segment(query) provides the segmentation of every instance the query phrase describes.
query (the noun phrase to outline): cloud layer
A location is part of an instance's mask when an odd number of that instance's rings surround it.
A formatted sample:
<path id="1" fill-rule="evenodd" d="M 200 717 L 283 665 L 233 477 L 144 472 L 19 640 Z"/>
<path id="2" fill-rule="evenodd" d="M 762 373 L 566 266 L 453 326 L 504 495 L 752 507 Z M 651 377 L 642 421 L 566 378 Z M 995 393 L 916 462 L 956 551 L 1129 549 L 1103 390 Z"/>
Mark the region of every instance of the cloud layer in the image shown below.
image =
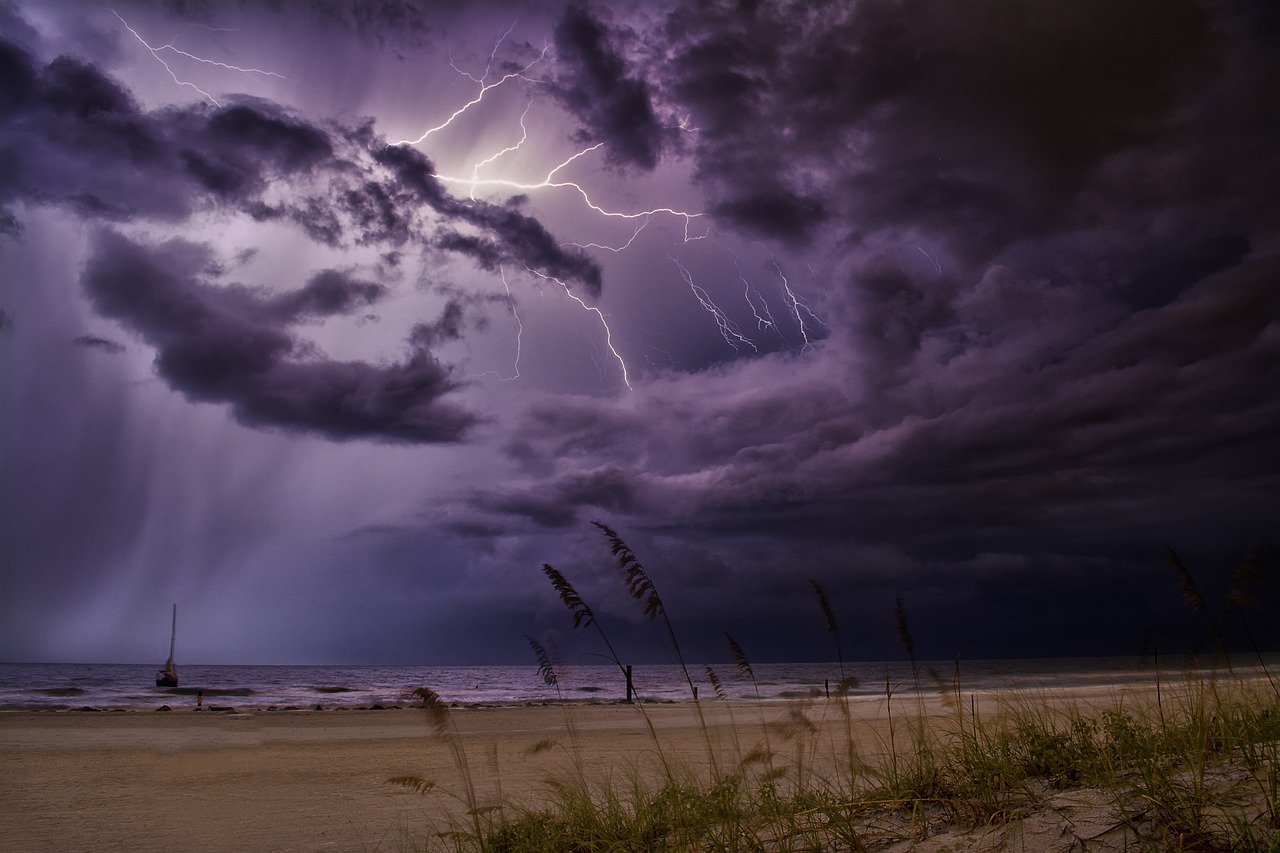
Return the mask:
<path id="1" fill-rule="evenodd" d="M 61 392 L 25 371 L 16 384 L 59 431 L 6 431 L 5 460 L 84 458 L 99 475 L 84 496 L 22 508 L 5 532 L 69 530 L 73 516 L 104 519 L 73 557 L 23 534 L 19 602 L 44 571 L 73 587 L 90 563 L 130 566 L 162 519 L 194 534 L 174 590 L 227 588 L 225 607 L 302 583 L 315 586 L 291 627 L 331 624 L 369 657 L 448 641 L 424 623 L 476 631 L 478 657 L 522 656 L 521 636 L 566 626 L 536 567 L 556 563 L 638 649 L 643 627 L 618 587 L 592 520 L 608 521 L 640 554 L 710 660 L 726 627 L 784 657 L 822 655 L 807 578 L 815 577 L 863 630 L 864 656 L 895 654 L 889 612 L 903 594 L 925 655 L 1134 651 L 1146 639 L 1185 648 L 1199 638 L 1161 564 L 1162 542 L 1184 549 L 1220 594 L 1237 555 L 1276 536 L 1280 489 L 1280 323 L 1278 186 L 1280 14 L 1267 2 L 948 3 L 910 0 L 896 3 L 722 2 L 554 7 L 514 26 L 504 7 L 452 12 L 425 4 L 237 7 L 242 24 L 207 10 L 120 10 L 160 30 L 190 24 L 190 45 L 232 60 L 288 41 L 303 80 L 345 59 L 344 97 L 280 81 L 214 102 L 175 85 L 109 16 L 80 28 L 54 13 L 36 30 L 9 13 L 0 34 L 0 241 L 28 286 L 0 304 L 0 346 L 73 368 L 74 390 Z M 125 454 L 99 431 L 65 427 L 81 402 L 112 414 L 120 435 L 150 447 L 149 413 L 173 403 L 139 392 L 131 364 L 142 352 L 164 388 L 238 423 L 201 422 L 209 443 Z M 173 489 L 189 452 L 202 473 L 209 525 L 192 509 L 128 502 L 139 481 Z M 280 466 L 259 504 L 241 514 L 248 458 Z M 418 145 L 388 145 L 388 127 L 427 127 L 482 94 Z M 72 233 L 67 274 L 41 246 Z M 75 306 L 38 299 L 69 274 Z M 247 258 L 280 260 L 250 280 Z M 13 463 L 34 493 L 38 466 Z M 494 350 L 512 367 L 484 373 Z M 149 581 L 171 571 L 149 556 Z M 75 471 L 54 478 L 72 495 Z"/>
<path id="2" fill-rule="evenodd" d="M 370 246 L 459 255 L 491 271 L 504 262 L 534 269 L 594 297 L 600 293 L 601 271 L 584 253 L 559 244 L 540 222 L 509 206 L 455 198 L 436 180 L 431 162 L 413 148 L 389 146 L 366 125 L 318 127 L 272 103 L 250 99 L 220 107 L 207 105 L 146 111 L 119 82 L 75 58 L 62 56 L 42 65 L 18 45 L 0 41 L 0 61 L 11 84 L 0 107 L 10 159 L 0 179 L 0 200 L 10 232 L 21 233 L 13 204 L 58 206 L 89 222 L 181 224 L 212 215 L 239 215 L 258 222 L 286 221 L 323 246 L 339 249 Z M 220 263 L 210 245 L 176 241 L 153 245 L 105 230 L 96 239 L 83 284 L 98 313 L 123 322 L 157 350 L 157 375 L 195 401 L 226 403 L 241 423 L 310 432 L 335 439 L 368 438 L 402 442 L 457 442 L 479 418 L 442 399 L 460 385 L 428 350 L 429 335 L 416 335 L 403 362 L 384 366 L 327 360 L 289 335 L 288 324 L 351 313 L 382 298 L 386 285 L 352 279 L 340 270 L 323 270 L 297 289 L 268 298 L 254 296 L 210 271 Z"/>

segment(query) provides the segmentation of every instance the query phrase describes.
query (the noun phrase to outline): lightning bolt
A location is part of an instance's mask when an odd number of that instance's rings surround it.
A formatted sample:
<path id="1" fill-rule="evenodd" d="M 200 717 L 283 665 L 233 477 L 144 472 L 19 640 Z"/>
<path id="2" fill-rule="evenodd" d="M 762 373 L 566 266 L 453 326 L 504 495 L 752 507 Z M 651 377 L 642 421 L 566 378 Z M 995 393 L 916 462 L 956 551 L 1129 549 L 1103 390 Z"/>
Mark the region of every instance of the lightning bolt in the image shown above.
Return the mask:
<path id="1" fill-rule="evenodd" d="M 506 291 L 508 305 L 517 325 L 516 340 L 516 352 L 513 367 L 513 375 L 506 377 L 502 376 L 495 370 L 487 370 L 480 374 L 481 376 L 492 375 L 503 382 L 511 382 L 521 378 L 520 367 L 522 352 L 522 346 L 523 324 L 516 307 L 516 303 L 506 276 L 505 267 L 499 265 L 500 277 Z"/>
<path id="2" fill-rule="evenodd" d="M 684 242 L 697 238 L 690 234 L 691 221 L 704 215 L 667 207 L 628 212 L 608 210 L 593 201 L 588 192 L 577 182 L 556 179 L 557 174 L 581 158 L 603 147 L 604 142 L 589 146 L 571 155 L 550 169 L 539 182 L 522 182 L 504 178 L 478 178 L 479 169 L 523 144 L 528 135 L 521 117 L 522 138 L 520 143 L 498 152 L 475 165 L 470 179 L 439 174 L 435 176 L 442 182 L 465 185 L 473 200 L 478 187 L 497 187 L 524 192 L 546 189 L 571 189 L 577 193 L 589 209 L 602 217 L 638 221 L 630 238 L 620 248 L 593 243 L 572 245 L 597 248 L 618 252 L 630 247 L 657 214 L 665 214 L 684 220 Z M 735 339 L 759 351 L 753 342 L 741 335 L 734 324 L 715 304 L 705 290 L 694 283 L 687 269 L 672 257 L 699 302 L 712 314 L 726 341 L 738 351 Z M 628 389 L 632 388 L 627 364 L 613 343 L 613 333 L 603 312 L 587 303 L 571 291 L 562 280 L 530 268 L 530 273 L 546 280 L 555 281 L 567 295 L 585 310 L 597 315 L 605 334 L 607 348 L 621 367 L 623 380 Z"/>
<path id="3" fill-rule="evenodd" d="M 708 239 L 732 254 L 744 297 L 760 332 L 772 331 L 786 340 L 766 298 L 744 274 L 737 253 L 715 239 L 709 226 L 700 234 L 694 234 L 694 223 L 706 214 L 662 205 L 640 210 L 611 209 L 596 201 L 583 184 L 563 176 L 569 169 L 605 146 L 603 142 L 581 148 L 554 165 L 540 178 L 518 180 L 506 175 L 486 176 L 485 172 L 507 156 L 524 148 L 530 139 L 526 120 L 534 103 L 530 99 L 519 118 L 520 139 L 473 163 L 462 175 L 436 174 L 437 180 L 462 188 L 473 201 L 479 193 L 566 191 L 576 194 L 589 211 L 607 221 L 632 222 L 631 235 L 614 246 L 598 242 L 566 243 L 575 247 L 620 253 L 633 246 L 648 226 L 659 216 L 673 217 L 683 222 L 683 244 Z M 523 67 L 498 75 L 495 71 L 499 52 L 515 28 L 514 22 L 494 43 L 482 73 L 476 74 L 463 70 L 450 59 L 452 69 L 477 87 L 474 95 L 415 138 L 389 142 L 388 146 L 419 145 L 463 118 L 497 88 L 521 80 L 535 85 L 541 82 L 529 76 L 533 68 L 545 60 L 550 50 L 548 45 Z M 740 329 L 673 251 L 667 255 L 703 310 L 712 316 L 721 337 L 734 351 L 759 353 L 761 348 Z M 189 87 L 218 107 L 220 102 L 195 83 L 182 79 L 166 59 L 171 54 L 221 69 L 284 79 L 282 75 L 256 68 L 245 68 L 204 58 L 177 48 L 174 41 L 154 47 L 113 9 L 113 13 L 123 26 L 159 61 L 177 85 Z M 812 324 L 825 325 L 806 302 L 795 292 L 777 259 L 769 256 L 788 313 L 794 317 L 806 348 L 812 347 Z M 565 282 L 545 272 L 525 267 L 531 277 L 558 284 L 565 295 L 599 320 L 608 350 L 619 365 L 624 386 L 632 388 L 628 364 L 615 345 L 613 332 L 606 314 L 574 293 Z M 506 377 L 488 370 L 504 383 L 520 378 L 523 325 L 505 268 L 498 266 L 508 303 L 517 326 L 513 375 Z M 686 117 L 679 119 L 678 129 L 685 132 L 698 133 Z M 937 261 L 922 248 L 918 247 L 938 267 Z"/>
<path id="4" fill-rule="evenodd" d="M 177 37 L 168 43 L 157 47 L 150 44 L 126 21 L 114 10 L 109 10 L 120 22 L 151 54 L 165 69 L 178 86 L 191 88 L 217 107 L 223 106 L 219 101 L 194 83 L 180 79 L 173 69 L 160 54 L 161 51 L 168 51 L 197 62 L 232 71 L 248 74 L 256 74 L 284 79 L 283 75 L 273 72 L 255 68 L 247 68 L 207 59 L 176 48 L 173 43 Z"/>
<path id="5" fill-rule="evenodd" d="M 596 243 L 580 243 L 572 242 L 567 244 L 580 248 L 593 248 L 608 251 L 615 253 L 619 253 L 630 247 L 653 219 L 650 217 L 646 217 L 640 221 L 632 235 L 623 245 L 615 247 Z"/>
<path id="6" fill-rule="evenodd" d="M 939 275 L 942 271 L 939 262 L 922 247 L 918 245 L 916 247 L 934 266 Z"/>
<path id="7" fill-rule="evenodd" d="M 680 118 L 674 128 L 687 133 L 700 133 L 702 129 L 690 125 L 691 115 L 685 115 Z"/>
<path id="8" fill-rule="evenodd" d="M 706 214 L 682 211 L 667 207 L 652 208 L 641 211 L 628 212 L 607 210 L 594 202 L 587 191 L 579 184 L 572 181 L 555 179 L 556 174 L 581 158 L 603 147 L 605 143 L 601 142 L 590 146 L 575 153 L 551 169 L 544 178 L 536 182 L 522 182 L 504 178 L 490 178 L 486 179 L 464 178 L 440 174 L 434 175 L 438 179 L 447 183 L 467 185 L 473 195 L 477 187 L 499 187 L 525 192 L 547 189 L 571 189 L 579 195 L 589 209 L 604 217 L 631 220 L 642 219 L 665 213 L 685 221 L 684 231 L 686 243 L 693 238 L 690 234 L 690 222 Z"/>
<path id="9" fill-rule="evenodd" d="M 808 305 L 800 301 L 790 286 L 786 276 L 775 258 L 771 256 L 770 260 L 779 278 L 781 287 L 793 315 L 796 319 L 806 349 L 811 347 L 811 342 L 801 311 L 808 315 L 813 321 L 825 326 Z"/>
<path id="10" fill-rule="evenodd" d="M 751 347 L 753 351 L 758 352 L 758 348 L 755 343 L 741 334 L 736 325 L 715 303 L 705 289 L 696 284 L 689 271 L 674 255 L 670 254 L 668 256 L 676 266 L 681 276 L 704 309 L 714 318 L 723 340 L 737 352 L 740 351 L 738 342 Z"/>
<path id="11" fill-rule="evenodd" d="M 407 139 L 389 143 L 390 146 L 405 145 L 418 145 L 434 134 L 445 129 L 466 112 L 483 101 L 488 92 L 514 79 L 536 82 L 525 76 L 527 72 L 544 59 L 550 46 L 544 46 L 539 56 L 518 71 L 510 72 L 491 82 L 487 82 L 496 52 L 514 27 L 514 23 L 496 43 L 490 55 L 490 59 L 483 76 L 478 78 L 451 65 L 456 71 L 479 85 L 480 89 L 472 99 L 455 110 L 443 121 L 425 131 L 415 139 Z"/>
<path id="12" fill-rule="evenodd" d="M 753 286 L 742 271 L 739 259 L 735 253 L 734 262 L 740 280 L 744 286 L 744 297 L 757 322 L 757 330 L 762 331 L 773 330 L 781 337 L 781 332 L 778 328 L 770 310 L 767 301 Z M 765 313 L 762 317 L 752 297 L 753 293 L 759 301 L 761 307 Z"/>
<path id="13" fill-rule="evenodd" d="M 521 116 L 519 122 L 521 130 L 521 137 L 518 142 L 499 151 L 487 158 L 474 164 L 472 172 L 473 181 L 479 182 L 479 173 L 482 168 L 491 164 L 504 155 L 519 150 L 528 139 L 528 130 L 524 122 L 532 105 L 530 101 Z M 474 201 L 474 185 L 468 198 Z"/>
<path id="14" fill-rule="evenodd" d="M 590 305 L 573 293 L 566 283 L 556 277 L 525 267 L 528 272 L 544 280 L 551 281 L 559 285 L 568 297 L 579 304 L 584 310 L 597 316 L 604 331 L 607 347 L 620 366 L 623 381 L 628 390 L 632 389 L 626 362 L 614 346 L 612 331 L 603 312 L 598 308 Z"/>
<path id="15" fill-rule="evenodd" d="M 571 182 L 555 182 L 555 174 L 579 158 L 601 147 L 602 143 L 587 148 L 574 154 L 550 170 L 542 181 L 535 183 L 522 183 L 499 178 L 480 178 L 480 171 L 504 155 L 520 149 L 529 138 L 525 119 L 532 104 L 528 104 L 520 119 L 521 137 L 519 141 L 472 165 L 470 179 L 436 174 L 436 178 L 445 182 L 464 185 L 468 188 L 468 197 L 474 201 L 477 187 L 503 187 L 523 191 L 557 187 L 573 187 L 593 210 L 604 216 L 632 219 L 642 219 L 660 212 L 680 213 L 673 210 L 659 210 L 636 213 L 620 213 L 607 211 L 592 202 L 585 190 Z M 549 47 L 545 46 L 539 56 L 519 70 L 508 73 L 493 81 L 489 80 L 498 49 L 514 29 L 514 24 L 495 42 L 483 75 L 479 77 L 461 70 L 451 62 L 453 69 L 481 87 L 474 97 L 456 109 L 441 122 L 425 131 L 416 138 L 390 142 L 388 146 L 420 144 L 434 134 L 447 128 L 472 108 L 481 103 L 489 92 L 513 79 L 520 79 L 532 82 L 525 74 L 546 57 Z M 546 273 L 526 267 L 527 272 L 539 278 L 557 283 L 566 295 L 585 311 L 596 315 L 604 332 L 607 347 L 621 369 L 623 382 L 628 389 L 632 388 L 628 366 L 613 343 L 613 333 L 603 312 L 574 294 L 565 282 Z M 503 272 L 503 282 L 511 299 L 510 287 Z M 643 222 L 633 235 L 632 241 L 644 227 Z"/>

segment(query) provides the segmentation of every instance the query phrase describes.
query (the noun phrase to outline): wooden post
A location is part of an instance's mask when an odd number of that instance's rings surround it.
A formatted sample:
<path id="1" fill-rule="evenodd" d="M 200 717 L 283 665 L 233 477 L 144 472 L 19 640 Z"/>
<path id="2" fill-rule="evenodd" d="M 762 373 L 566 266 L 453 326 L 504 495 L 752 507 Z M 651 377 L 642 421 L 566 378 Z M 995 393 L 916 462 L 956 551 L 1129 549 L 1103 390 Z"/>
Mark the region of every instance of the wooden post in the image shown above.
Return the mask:
<path id="1" fill-rule="evenodd" d="M 625 669 L 626 687 L 626 704 L 633 704 L 633 695 L 634 691 L 632 679 L 632 669 L 631 665 L 626 665 Z"/>

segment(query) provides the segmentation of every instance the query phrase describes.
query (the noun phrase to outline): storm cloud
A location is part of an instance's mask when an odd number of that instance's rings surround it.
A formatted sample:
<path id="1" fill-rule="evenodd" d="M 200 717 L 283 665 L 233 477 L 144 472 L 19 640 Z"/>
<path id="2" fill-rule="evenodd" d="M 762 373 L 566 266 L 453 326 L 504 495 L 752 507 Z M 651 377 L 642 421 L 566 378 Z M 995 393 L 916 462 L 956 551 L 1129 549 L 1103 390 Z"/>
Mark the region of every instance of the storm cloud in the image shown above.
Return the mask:
<path id="1" fill-rule="evenodd" d="M 126 88 L 88 63 L 63 55 L 42 66 L 28 52 L 8 42 L 0 44 L 0 60 L 11 83 L 0 107 L 9 162 L 0 177 L 0 204 L 57 205 L 89 221 L 125 222 L 134 219 L 178 223 L 215 209 L 244 213 L 257 221 L 293 221 L 311 238 L 330 247 L 410 245 L 468 255 L 488 269 L 499 261 L 516 262 L 600 295 L 600 269 L 582 253 L 561 247 L 540 223 L 510 207 L 455 199 L 434 179 L 432 163 L 413 149 L 389 145 L 363 127 L 318 127 L 267 101 L 247 98 L 230 105 L 144 110 Z M 200 266 L 214 263 L 208 249 L 174 240 L 153 251 L 110 231 L 99 234 L 85 277 L 85 287 L 101 314 L 126 322 L 157 348 L 156 370 L 171 386 L 197 401 L 229 403 L 241 423 L 310 431 L 336 439 L 367 438 L 417 442 L 458 441 L 478 418 L 455 405 L 436 402 L 460 386 L 426 348 L 416 347 L 400 364 L 379 366 L 302 357 L 301 346 L 279 324 L 346 313 L 384 297 L 386 285 L 352 280 L 332 269 L 317 273 L 300 289 L 258 301 L 231 287 L 222 293 L 208 280 L 198 281 Z M 472 227 L 477 235 L 461 238 L 452 228 Z"/>
<path id="2" fill-rule="evenodd" d="M 1108 653 L 1204 647 L 1205 625 L 1183 610 L 1164 562 L 1165 544 L 1181 552 L 1220 608 L 1239 557 L 1275 540 L 1280 519 L 1280 358 L 1279 151 L 1280 12 L 1263 2 L 865 3 L 712 2 L 558 5 L 521 17 L 502 6 L 240 4 L 233 10 L 120 6 L 139 38 L 101 11 L 73 27 L 63 5 L 25 25 L 21 5 L 0 21 L 0 251 L 11 274 L 0 302 L 6 364 L 5 495 L 6 616 L 44 601 L 37 578 L 53 578 L 70 603 L 49 607 L 40 639 L 6 628 L 6 657 L 76 656 L 87 625 L 124 637 L 111 612 L 142 614 L 156 597 L 198 600 L 214 624 L 287 597 L 298 604 L 284 626 L 247 628 L 255 640 L 302 660 L 310 647 L 443 662 L 524 660 L 523 635 L 564 630 L 565 616 L 537 568 L 551 561 L 621 630 L 628 653 L 655 658 L 592 520 L 608 522 L 633 546 L 689 629 L 695 656 L 722 659 L 724 629 L 773 660 L 825 654 L 808 578 L 821 580 L 863 659 L 897 655 L 891 616 L 898 595 L 908 604 L 921 656 Z M 180 30 L 182 48 L 224 64 L 175 61 L 171 77 L 139 39 Z M 223 643 L 212 629 L 196 639 L 215 657 Z"/>
<path id="3" fill-rule="evenodd" d="M 82 282 L 98 313 L 125 323 L 156 349 L 156 370 L 162 378 L 193 401 L 230 404 L 234 416 L 245 424 L 314 432 L 332 439 L 372 438 L 409 442 L 458 441 L 476 418 L 440 399 L 457 387 L 457 380 L 423 348 L 413 348 L 400 363 L 379 366 L 315 358 L 289 334 L 288 321 L 307 313 L 332 313 L 350 302 L 354 294 L 377 295 L 377 286 L 348 281 L 333 271 L 322 273 L 294 292 L 263 300 L 238 290 L 224 290 L 208 280 L 210 257 L 208 248 L 178 240 L 147 248 L 106 230 L 97 236 Z"/>
<path id="4" fill-rule="evenodd" d="M 589 10 L 574 6 L 566 9 L 557 25 L 555 44 L 561 72 L 557 94 L 569 111 L 584 123 L 583 140 L 607 143 L 607 156 L 612 163 L 653 170 L 662 152 L 664 132 L 656 116 L 646 82 L 628 72 L 626 61 L 610 42 L 610 32 Z"/>

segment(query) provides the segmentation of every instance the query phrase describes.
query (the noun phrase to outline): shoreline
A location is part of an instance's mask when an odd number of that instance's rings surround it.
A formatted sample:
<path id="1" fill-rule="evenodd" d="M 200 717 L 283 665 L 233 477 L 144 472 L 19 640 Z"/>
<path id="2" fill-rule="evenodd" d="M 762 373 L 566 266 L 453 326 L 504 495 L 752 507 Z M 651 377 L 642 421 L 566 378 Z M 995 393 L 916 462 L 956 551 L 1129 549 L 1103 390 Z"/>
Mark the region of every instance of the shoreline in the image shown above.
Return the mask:
<path id="1" fill-rule="evenodd" d="M 152 711 L 166 704 L 173 710 L 195 706 L 198 691 L 207 705 L 279 709 L 411 705 L 418 703 L 409 693 L 427 685 L 449 704 L 517 704 L 529 702 L 610 703 L 624 699 L 624 685 L 610 668 L 579 664 L 564 669 L 560 693 L 548 687 L 529 665 L 469 667 L 427 666 L 344 666 L 189 665 L 180 688 L 151 689 L 152 666 L 77 664 L 44 665 L 0 663 L 0 711 L 75 710 L 85 707 Z M 922 662 L 918 685 L 924 692 L 951 688 L 957 676 L 963 691 L 1019 688 L 1050 689 L 1151 683 L 1156 677 L 1172 683 L 1184 678 L 1211 679 L 1225 671 L 1219 661 L 1162 659 L 1159 669 L 1151 661 L 1117 656 L 1098 658 L 966 661 Z M 758 690 L 769 702 L 823 697 L 836 681 L 834 663 L 759 664 L 754 679 L 746 679 L 730 664 L 717 664 L 723 688 L 731 700 L 756 700 Z M 851 696 L 881 696 L 887 675 L 896 694 L 907 695 L 916 687 L 911 669 L 903 662 L 867 662 L 845 666 L 861 682 L 851 690 Z M 684 675 L 670 664 L 652 664 L 637 670 L 636 693 L 645 700 L 689 702 Z M 712 701 L 720 694 L 716 679 L 698 680 L 703 701 Z M 1246 675 L 1260 671 L 1257 661 L 1236 657 L 1233 672 Z M 1280 672 L 1280 653 L 1266 656 L 1272 669 Z"/>
<path id="2" fill-rule="evenodd" d="M 196 704 L 194 692 L 174 697 L 183 701 L 166 702 L 159 696 L 155 705 L 136 702 L 93 705 L 36 702 L 0 705 L 0 717 L 12 714 L 108 713 L 217 713 L 236 712 L 259 713 L 343 712 L 421 709 L 420 700 L 408 693 L 396 700 L 349 702 L 315 700 L 296 704 L 264 703 L 241 690 L 209 690 L 201 707 Z M 791 691 L 759 696 L 680 698 L 638 696 L 631 704 L 619 697 L 549 697 L 512 699 L 442 700 L 449 709 L 548 707 L 635 707 L 741 705 L 781 706 L 791 703 L 839 701 L 840 695 L 816 689 L 805 691 Z M 961 684 L 958 693 L 964 697 L 1141 694 L 1157 691 L 1155 678 L 1056 684 L 1050 682 L 971 687 Z M 918 688 L 896 684 L 891 692 L 895 701 L 926 702 L 958 694 L 949 684 L 932 684 Z M 1262 676 L 1239 676 L 1207 679 L 1194 675 L 1166 677 L 1159 682 L 1165 690 L 1175 692 L 1182 687 L 1220 680 L 1233 683 L 1265 682 Z M 850 692 L 843 697 L 850 703 L 884 700 L 885 690 Z"/>

